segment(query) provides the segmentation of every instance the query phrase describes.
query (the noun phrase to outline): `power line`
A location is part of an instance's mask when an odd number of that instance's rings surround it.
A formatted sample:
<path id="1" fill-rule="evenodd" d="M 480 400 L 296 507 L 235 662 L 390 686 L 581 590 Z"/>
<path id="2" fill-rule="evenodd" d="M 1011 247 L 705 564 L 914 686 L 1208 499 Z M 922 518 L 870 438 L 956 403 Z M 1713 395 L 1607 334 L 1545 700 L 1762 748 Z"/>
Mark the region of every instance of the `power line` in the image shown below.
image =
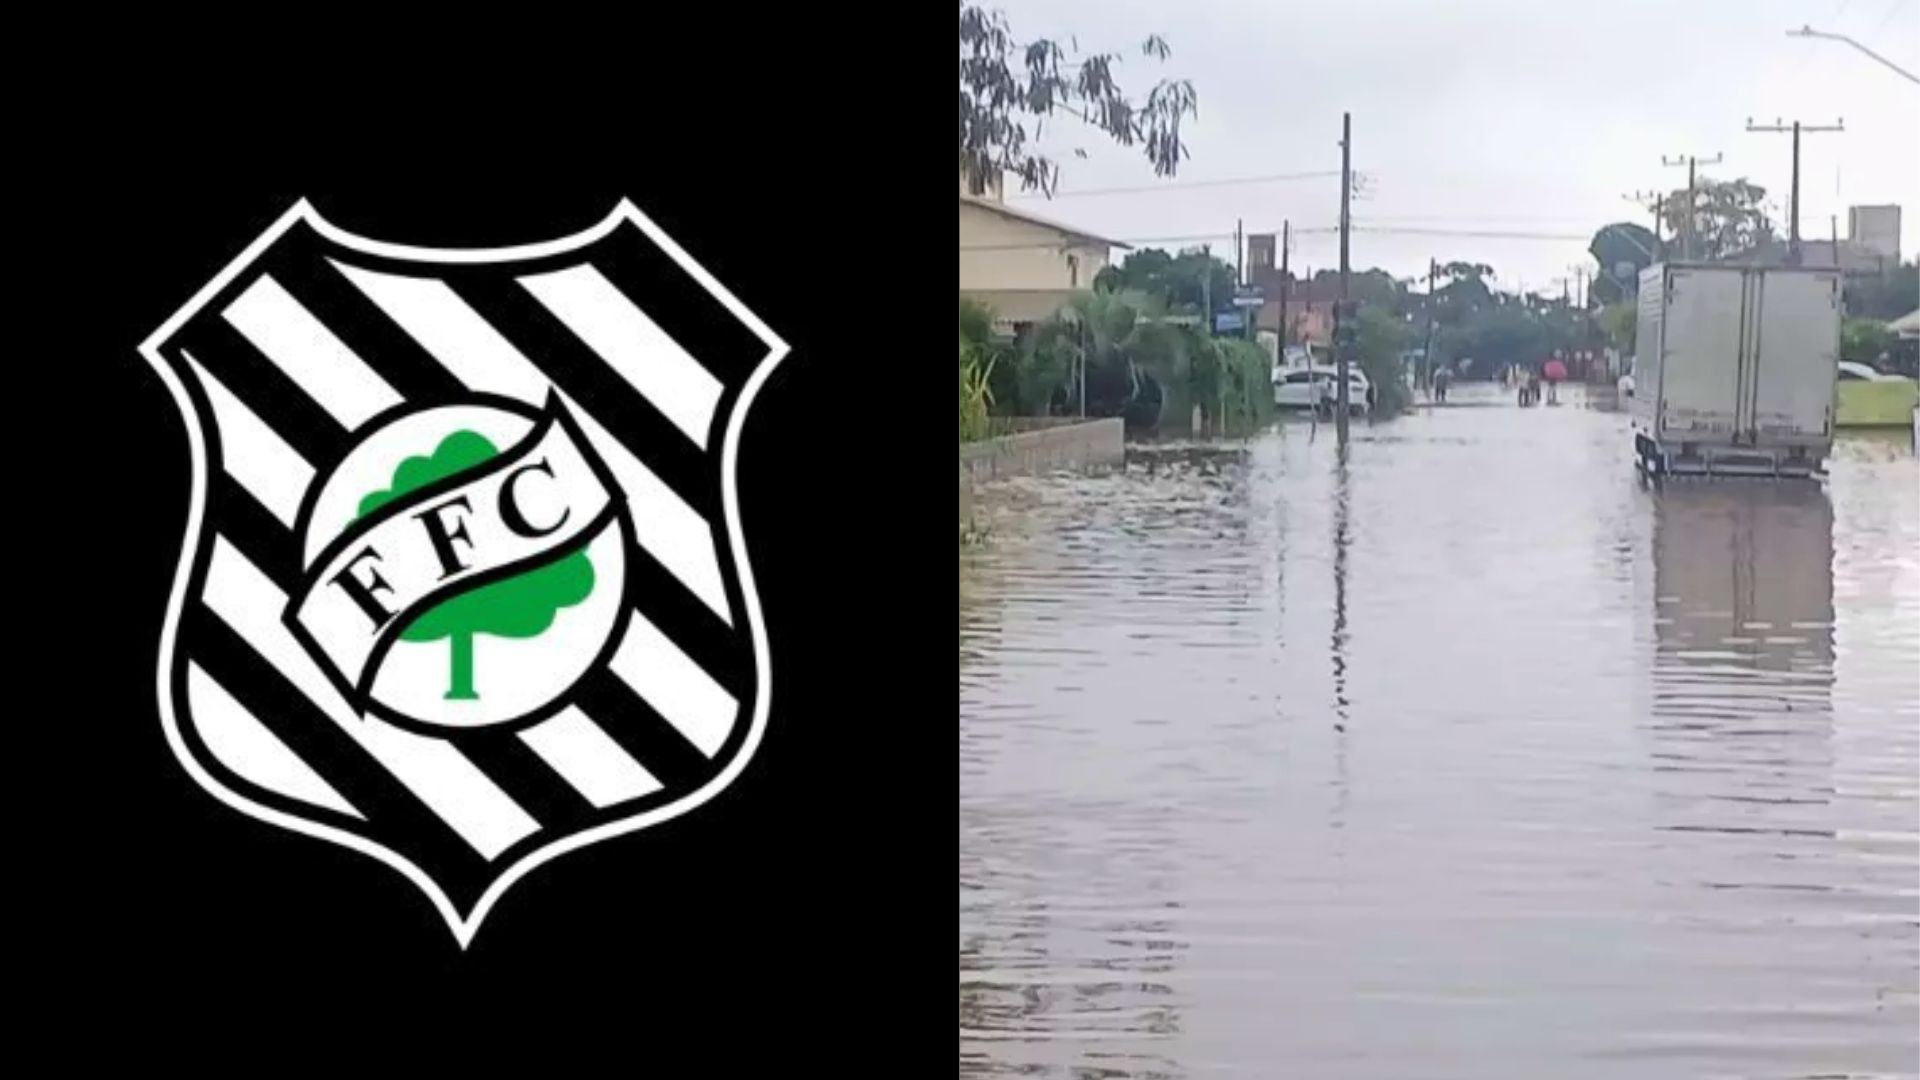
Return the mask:
<path id="1" fill-rule="evenodd" d="M 1382 235 L 1408 235 L 1487 239 L 1533 240 L 1561 242 L 1574 242 L 1591 240 L 1591 234 L 1535 232 L 1511 230 L 1465 230 L 1355 224 L 1352 231 Z M 1122 242 L 1134 245 L 1193 243 L 1231 239 L 1235 233 L 1227 231 L 1219 233 L 1172 236 L 1115 238 Z M 1054 241 L 999 244 L 961 245 L 959 251 L 973 251 L 1059 249 L 1081 246 Z M 1293 236 L 1338 233 L 1337 225 L 1317 227 L 1297 227 L 1290 229 Z M 1273 232 L 1277 230 L 1249 230 L 1256 232 Z"/>
<path id="2" fill-rule="evenodd" d="M 1051 197 L 1055 199 L 1062 198 L 1157 192 L 1166 190 L 1247 185 L 1296 181 L 1314 179 L 1337 178 L 1340 174 L 1338 170 L 1281 174 L 1233 179 L 1189 181 L 1171 181 L 1154 185 L 1055 192 Z M 1046 195 L 1023 193 L 1006 197 L 1010 199 L 1043 199 Z"/>
<path id="3" fill-rule="evenodd" d="M 1893 4 L 1889 7 L 1885 15 L 1869 34 L 1876 34 L 1890 22 L 1894 16 L 1905 4 L 1907 0 L 1894 0 Z"/>
<path id="4" fill-rule="evenodd" d="M 1474 238 L 1542 240 L 1555 241 L 1583 241 L 1591 239 L 1590 234 L 1573 234 L 1519 231 L 1515 230 L 1471 230 L 1386 226 L 1377 226 L 1358 224 L 1353 227 L 1356 232 Z"/>

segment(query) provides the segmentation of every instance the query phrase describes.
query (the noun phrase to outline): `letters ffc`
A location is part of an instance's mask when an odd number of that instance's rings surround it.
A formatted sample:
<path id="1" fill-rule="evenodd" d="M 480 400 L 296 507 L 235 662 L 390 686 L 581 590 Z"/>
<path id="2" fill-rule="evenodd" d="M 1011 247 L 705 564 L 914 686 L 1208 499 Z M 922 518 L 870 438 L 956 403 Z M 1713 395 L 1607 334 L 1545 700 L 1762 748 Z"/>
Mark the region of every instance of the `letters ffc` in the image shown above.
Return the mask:
<path id="1" fill-rule="evenodd" d="M 598 533 L 618 509 L 616 490 L 557 400 L 549 400 L 541 422 L 515 447 L 477 467 L 398 499 L 350 526 L 315 558 L 285 616 L 288 622 L 326 662 L 359 708 L 387 648 L 415 617 L 452 596 L 554 559 Z"/>

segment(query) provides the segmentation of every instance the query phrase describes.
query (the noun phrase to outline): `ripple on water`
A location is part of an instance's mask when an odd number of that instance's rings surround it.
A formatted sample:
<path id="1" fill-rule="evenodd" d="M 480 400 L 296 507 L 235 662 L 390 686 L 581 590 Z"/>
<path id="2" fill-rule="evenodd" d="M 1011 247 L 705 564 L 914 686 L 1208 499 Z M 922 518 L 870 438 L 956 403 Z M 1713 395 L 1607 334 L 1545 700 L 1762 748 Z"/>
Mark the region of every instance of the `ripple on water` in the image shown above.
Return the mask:
<path id="1" fill-rule="evenodd" d="M 961 1072 L 968 1076 L 1553 1077 L 1914 1075 L 1920 1014 L 1920 474 L 1911 458 L 1875 441 L 1842 443 L 1825 487 L 1709 484 L 1645 491 L 1633 481 L 1623 416 L 1595 410 L 1440 410 L 1355 432 L 1344 463 L 1326 432 L 1294 426 L 1234 445 L 1140 448 L 1114 473 L 987 485 L 994 540 L 961 560 Z"/>

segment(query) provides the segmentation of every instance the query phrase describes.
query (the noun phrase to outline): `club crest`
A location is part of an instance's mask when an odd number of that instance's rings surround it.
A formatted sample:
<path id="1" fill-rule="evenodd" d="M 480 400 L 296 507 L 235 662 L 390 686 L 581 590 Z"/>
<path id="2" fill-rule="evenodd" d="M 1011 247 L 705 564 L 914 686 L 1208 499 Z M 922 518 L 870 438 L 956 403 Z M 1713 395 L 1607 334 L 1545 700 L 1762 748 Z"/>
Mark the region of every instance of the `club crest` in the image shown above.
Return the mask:
<path id="1" fill-rule="evenodd" d="M 735 468 L 744 413 L 787 346 L 631 203 L 584 233 L 547 243 L 490 250 L 413 248 L 358 237 L 327 223 L 304 201 L 292 208 L 140 347 L 185 415 L 193 474 L 188 526 L 160 642 L 159 709 L 170 746 L 196 782 L 227 804 L 265 822 L 344 845 L 385 862 L 425 890 L 463 947 L 512 882 L 563 852 L 668 820 L 709 800 L 740 774 L 763 734 L 770 686 L 765 633 L 741 534 Z"/>

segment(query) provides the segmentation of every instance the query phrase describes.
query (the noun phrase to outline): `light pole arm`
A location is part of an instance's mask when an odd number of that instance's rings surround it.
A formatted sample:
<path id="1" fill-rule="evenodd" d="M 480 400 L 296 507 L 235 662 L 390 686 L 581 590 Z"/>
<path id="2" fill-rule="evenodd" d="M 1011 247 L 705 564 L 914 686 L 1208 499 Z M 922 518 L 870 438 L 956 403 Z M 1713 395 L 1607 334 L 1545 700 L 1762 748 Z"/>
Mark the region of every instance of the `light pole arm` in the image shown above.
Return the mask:
<path id="1" fill-rule="evenodd" d="M 1849 45 L 1894 71 L 1909 81 L 1920 86 L 1920 77 L 1908 71 L 1853 39 L 1844 35 L 1813 30 L 1808 26 L 1803 25 L 1801 29 L 1787 31 L 1788 36 L 1819 38 L 1839 41 Z"/>

